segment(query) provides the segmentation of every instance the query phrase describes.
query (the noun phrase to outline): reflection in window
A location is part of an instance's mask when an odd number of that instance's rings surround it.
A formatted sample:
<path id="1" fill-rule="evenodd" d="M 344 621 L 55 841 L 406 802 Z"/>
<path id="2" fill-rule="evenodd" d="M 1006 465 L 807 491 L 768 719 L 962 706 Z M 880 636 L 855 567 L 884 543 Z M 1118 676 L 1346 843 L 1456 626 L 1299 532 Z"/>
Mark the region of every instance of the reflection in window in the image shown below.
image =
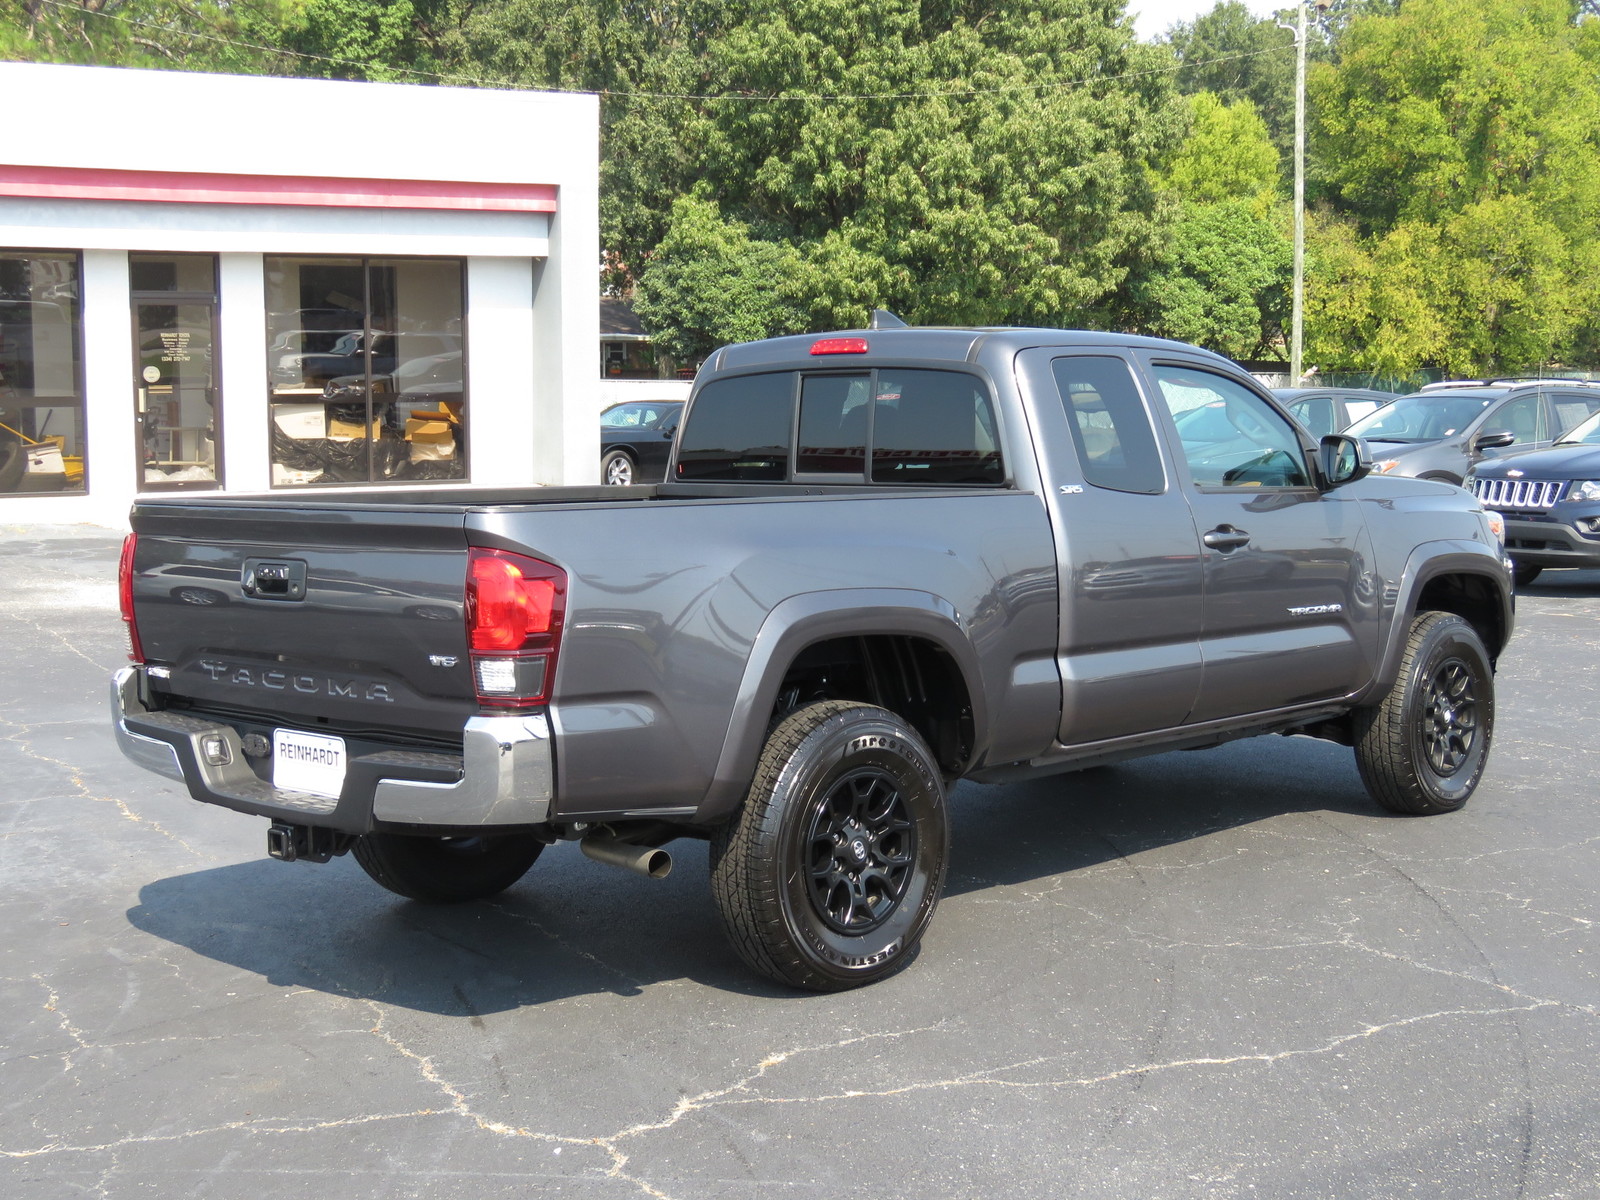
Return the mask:
<path id="1" fill-rule="evenodd" d="M 682 480 L 755 481 L 781 481 L 787 477 L 795 378 L 790 372 L 721 378 L 703 387 L 694 400 L 694 419 L 681 430 L 676 477 Z"/>
<path id="2" fill-rule="evenodd" d="M 1053 359 L 1052 369 L 1085 480 L 1094 486 L 1123 492 L 1153 494 L 1164 491 L 1164 473 L 1149 419 L 1126 362 L 1110 356 L 1073 356 Z"/>
<path id="3" fill-rule="evenodd" d="M 218 484 L 219 369 L 216 354 L 216 256 L 207 254 L 131 254 L 129 260 L 131 293 L 136 334 L 134 391 L 140 432 L 140 489 L 151 492 L 214 487 Z"/>
<path id="4" fill-rule="evenodd" d="M 463 319 L 463 263 L 456 259 L 362 259 L 270 257 L 266 259 L 272 476 L 274 485 L 465 479 L 466 415 Z"/>
<path id="5" fill-rule="evenodd" d="M 1277 411 L 1243 385 L 1208 371 L 1162 365 L 1155 369 L 1162 396 L 1173 416 L 1193 481 L 1199 486 L 1253 487 L 1306 487 L 1311 483 L 1297 432 Z"/>
<path id="6" fill-rule="evenodd" d="M 76 254 L 46 251 L 0 250 L 0 494 L 85 491 L 85 411 L 81 395 L 79 285 L 79 268 Z"/>
<path id="7" fill-rule="evenodd" d="M 993 409 L 986 389 L 976 377 L 953 371 L 910 369 L 884 369 L 876 375 L 872 438 L 872 481 L 879 483 L 1000 485 L 1005 479 Z"/>

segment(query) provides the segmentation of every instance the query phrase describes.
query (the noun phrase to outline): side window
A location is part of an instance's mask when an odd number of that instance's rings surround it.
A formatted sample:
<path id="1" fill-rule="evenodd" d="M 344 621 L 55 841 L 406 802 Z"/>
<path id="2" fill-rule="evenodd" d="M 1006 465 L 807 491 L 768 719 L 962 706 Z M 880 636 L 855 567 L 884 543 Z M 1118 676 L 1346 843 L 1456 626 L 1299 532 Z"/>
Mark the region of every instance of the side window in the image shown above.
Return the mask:
<path id="1" fill-rule="evenodd" d="M 1234 487 L 1306 487 L 1311 483 L 1297 432 L 1279 413 L 1243 385 L 1207 370 L 1159 364 L 1154 371 L 1164 400 L 1172 414 L 1181 439 L 1182 450 L 1196 485 Z"/>
<path id="2" fill-rule="evenodd" d="M 785 372 L 718 379 L 707 384 L 696 396 L 688 420 L 681 432 L 677 463 L 677 478 L 683 480 L 746 481 L 782 481 L 787 477 L 793 406 L 794 373 Z"/>
<path id="3" fill-rule="evenodd" d="M 1124 492 L 1154 494 L 1164 490 L 1164 474 L 1151 423 L 1127 364 L 1119 358 L 1107 356 L 1072 356 L 1053 359 L 1052 370 L 1085 480 L 1093 486 Z"/>
<path id="4" fill-rule="evenodd" d="M 1541 411 L 1539 395 L 1533 394 L 1512 400 L 1487 418 L 1480 431 L 1484 433 L 1501 430 L 1511 430 L 1519 444 L 1535 442 L 1540 439 Z"/>
<path id="5" fill-rule="evenodd" d="M 799 435 L 796 457 L 796 474 L 825 473 L 863 475 L 866 459 L 869 375 L 805 375 L 801 384 Z"/>
<path id="6" fill-rule="evenodd" d="M 885 369 L 878 372 L 873 400 L 871 474 L 874 483 L 1001 485 L 1005 478 L 994 415 L 987 389 L 977 377 L 956 371 L 909 369 Z"/>
<path id="7" fill-rule="evenodd" d="M 1289 406 L 1289 412 L 1317 438 L 1336 431 L 1333 402 L 1330 397 L 1308 397 Z"/>
<path id="8" fill-rule="evenodd" d="M 1556 429 L 1550 432 L 1558 436 L 1571 429 L 1600 408 L 1600 391 L 1595 395 L 1564 393 L 1551 394 L 1551 398 L 1556 414 Z"/>

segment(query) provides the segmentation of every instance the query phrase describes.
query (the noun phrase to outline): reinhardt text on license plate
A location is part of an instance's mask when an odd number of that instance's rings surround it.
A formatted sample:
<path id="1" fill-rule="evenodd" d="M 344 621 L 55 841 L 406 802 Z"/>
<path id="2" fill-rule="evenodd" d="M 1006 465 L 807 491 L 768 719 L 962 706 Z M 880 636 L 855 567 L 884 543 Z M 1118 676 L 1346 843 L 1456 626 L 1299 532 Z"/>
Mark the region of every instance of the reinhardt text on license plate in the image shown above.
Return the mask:
<path id="1" fill-rule="evenodd" d="M 341 794 L 347 763 L 345 744 L 343 738 L 278 729 L 274 733 L 274 757 L 273 782 L 278 788 L 309 793 L 337 799 Z"/>

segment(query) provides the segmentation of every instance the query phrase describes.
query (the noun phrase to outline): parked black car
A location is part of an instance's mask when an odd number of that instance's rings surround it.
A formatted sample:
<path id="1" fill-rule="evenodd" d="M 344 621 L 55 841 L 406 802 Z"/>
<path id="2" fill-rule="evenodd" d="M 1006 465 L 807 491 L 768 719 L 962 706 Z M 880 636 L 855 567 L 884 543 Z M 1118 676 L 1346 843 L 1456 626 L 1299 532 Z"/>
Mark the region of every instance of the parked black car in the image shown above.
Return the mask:
<path id="1" fill-rule="evenodd" d="M 1397 397 L 1399 393 L 1370 389 L 1322 387 L 1271 388 L 1272 393 L 1292 416 L 1316 436 L 1342 431 L 1353 422 L 1367 416 Z"/>
<path id="2" fill-rule="evenodd" d="M 612 406 L 601 413 L 601 480 L 606 485 L 623 485 L 661 481 L 664 477 L 668 458 L 683 408 L 683 401 L 633 401 Z"/>
<path id="3" fill-rule="evenodd" d="M 1549 447 L 1560 434 L 1600 409 L 1600 385 L 1570 380 L 1497 380 L 1432 383 L 1415 393 L 1401 397 L 1348 427 L 1347 432 L 1368 442 L 1377 472 L 1460 483 L 1473 467 L 1513 446 L 1519 451 Z"/>
<path id="4" fill-rule="evenodd" d="M 433 410 L 446 403 L 460 403 L 463 399 L 463 356 L 459 350 L 411 359 L 398 365 L 391 373 L 372 376 L 371 384 L 375 407 L 372 416 L 400 426 L 418 409 Z M 367 378 L 363 373 L 334 377 L 324 386 L 324 399 L 330 406 L 330 414 L 343 420 L 359 422 L 363 420 L 367 395 Z"/>
<path id="5" fill-rule="evenodd" d="M 270 367 L 271 380 L 275 387 L 321 387 L 331 379 L 370 372 L 374 376 L 391 374 L 398 364 L 418 358 L 461 351 L 461 340 L 457 335 L 419 332 L 398 334 L 376 331 L 368 335 L 358 332 L 342 334 L 328 352 L 283 352 Z"/>
<path id="6" fill-rule="evenodd" d="M 1514 562 L 1514 578 L 1519 585 L 1529 583 L 1546 568 L 1600 568 L 1600 415 L 1599 411 L 1558 440 L 1552 448 L 1505 456 L 1481 463 L 1467 476 L 1466 485 L 1486 508 L 1500 512 L 1505 518 L 1507 549 Z"/>

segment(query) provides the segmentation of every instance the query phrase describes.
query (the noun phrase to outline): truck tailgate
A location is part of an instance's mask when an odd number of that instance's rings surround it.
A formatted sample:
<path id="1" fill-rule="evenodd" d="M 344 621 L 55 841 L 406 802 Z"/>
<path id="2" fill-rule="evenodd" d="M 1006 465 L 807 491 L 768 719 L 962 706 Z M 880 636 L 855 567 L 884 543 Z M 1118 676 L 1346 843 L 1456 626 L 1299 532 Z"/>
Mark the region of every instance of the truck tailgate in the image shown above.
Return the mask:
<path id="1" fill-rule="evenodd" d="M 274 504 L 231 503 L 163 508 L 159 503 L 137 507 L 133 523 L 138 539 L 131 586 L 137 627 L 155 690 L 167 692 L 179 705 L 214 711 L 269 714 L 276 720 L 348 733 L 375 730 L 459 742 L 464 716 L 475 710 L 464 614 L 467 553 L 463 507 L 367 508 L 358 505 L 285 511 Z"/>

